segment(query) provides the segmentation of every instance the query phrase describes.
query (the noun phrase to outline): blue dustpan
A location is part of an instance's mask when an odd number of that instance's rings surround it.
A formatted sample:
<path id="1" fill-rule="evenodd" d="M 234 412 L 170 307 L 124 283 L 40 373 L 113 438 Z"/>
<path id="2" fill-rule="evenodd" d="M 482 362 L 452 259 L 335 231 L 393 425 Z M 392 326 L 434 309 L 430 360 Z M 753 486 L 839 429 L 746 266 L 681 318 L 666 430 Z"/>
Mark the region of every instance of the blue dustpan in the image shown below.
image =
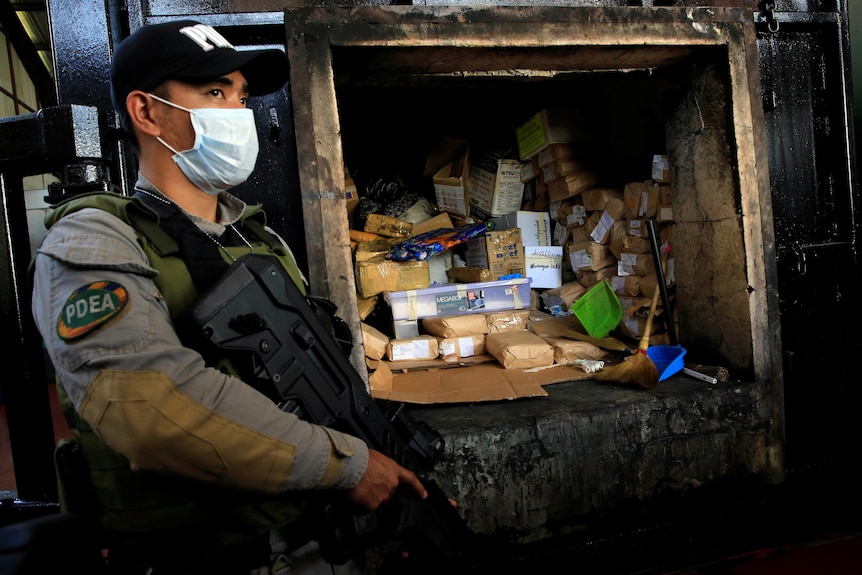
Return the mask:
<path id="1" fill-rule="evenodd" d="M 663 381 L 682 370 L 684 366 L 683 358 L 686 353 L 686 349 L 680 346 L 657 345 L 648 347 L 646 351 L 647 355 L 654 364 L 659 374 L 659 381 Z"/>

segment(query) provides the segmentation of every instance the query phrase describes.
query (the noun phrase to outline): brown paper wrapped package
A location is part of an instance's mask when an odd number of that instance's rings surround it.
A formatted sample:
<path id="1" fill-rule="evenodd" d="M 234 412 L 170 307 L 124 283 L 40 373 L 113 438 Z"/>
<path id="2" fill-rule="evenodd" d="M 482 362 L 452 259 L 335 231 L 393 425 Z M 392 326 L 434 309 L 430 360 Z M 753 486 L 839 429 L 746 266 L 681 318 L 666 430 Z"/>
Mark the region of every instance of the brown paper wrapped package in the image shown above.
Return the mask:
<path id="1" fill-rule="evenodd" d="M 428 317 L 421 320 L 423 330 L 428 334 L 444 338 L 455 337 L 460 337 L 474 335 L 485 335 L 488 331 L 488 325 L 484 314 L 478 313 L 466 314 Z"/>
<path id="2" fill-rule="evenodd" d="M 487 335 L 485 344 L 487 353 L 494 357 L 505 369 L 524 369 L 538 367 L 548 367 L 554 364 L 554 349 L 539 336 L 529 331 L 509 331 Z"/>

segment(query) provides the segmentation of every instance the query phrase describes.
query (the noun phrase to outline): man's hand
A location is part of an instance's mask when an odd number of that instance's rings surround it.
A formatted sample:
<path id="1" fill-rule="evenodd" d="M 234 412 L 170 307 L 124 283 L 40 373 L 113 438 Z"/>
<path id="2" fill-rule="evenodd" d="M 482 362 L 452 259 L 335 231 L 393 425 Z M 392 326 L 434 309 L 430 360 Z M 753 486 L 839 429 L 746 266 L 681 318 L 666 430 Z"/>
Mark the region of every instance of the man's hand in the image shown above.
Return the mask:
<path id="1" fill-rule="evenodd" d="M 375 510 L 381 505 L 389 501 L 401 483 L 408 484 L 422 500 L 427 497 L 427 492 L 415 474 L 411 471 L 401 466 L 393 460 L 380 452 L 370 449 L 368 466 L 363 476 L 358 484 L 348 491 L 348 497 L 351 502 L 364 510 L 371 511 Z"/>

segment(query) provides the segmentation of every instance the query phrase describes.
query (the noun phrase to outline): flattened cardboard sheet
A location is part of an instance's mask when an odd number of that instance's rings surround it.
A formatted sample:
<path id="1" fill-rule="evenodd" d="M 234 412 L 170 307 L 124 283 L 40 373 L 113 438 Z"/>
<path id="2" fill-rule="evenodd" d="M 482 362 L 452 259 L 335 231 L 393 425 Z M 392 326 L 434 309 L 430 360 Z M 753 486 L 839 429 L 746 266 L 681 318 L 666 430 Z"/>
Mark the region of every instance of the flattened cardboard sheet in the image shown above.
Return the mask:
<path id="1" fill-rule="evenodd" d="M 577 366 L 561 365 L 535 370 L 506 370 L 498 363 L 492 362 L 466 367 L 438 368 L 401 372 L 393 371 L 391 380 L 382 386 L 376 386 L 372 380 L 371 393 L 374 398 L 410 403 L 423 404 L 466 403 L 489 401 L 510 400 L 527 397 L 543 397 L 548 395 L 543 385 L 583 379 L 591 377 Z"/>

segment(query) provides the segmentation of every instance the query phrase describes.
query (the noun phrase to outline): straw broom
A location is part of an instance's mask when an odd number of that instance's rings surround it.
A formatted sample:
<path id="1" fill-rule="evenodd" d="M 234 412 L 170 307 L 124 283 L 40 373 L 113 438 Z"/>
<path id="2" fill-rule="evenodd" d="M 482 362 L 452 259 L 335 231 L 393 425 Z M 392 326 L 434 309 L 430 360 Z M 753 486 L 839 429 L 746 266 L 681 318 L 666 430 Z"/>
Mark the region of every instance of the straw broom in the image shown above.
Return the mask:
<path id="1" fill-rule="evenodd" d="M 623 383 L 632 383 L 646 389 L 652 389 L 656 387 L 659 381 L 659 374 L 655 365 L 646 353 L 649 343 L 652 325 L 660 292 L 656 286 L 651 303 L 644 331 L 637 349 L 620 363 L 606 366 L 602 370 L 592 374 L 593 378 L 600 381 L 609 381 Z"/>

